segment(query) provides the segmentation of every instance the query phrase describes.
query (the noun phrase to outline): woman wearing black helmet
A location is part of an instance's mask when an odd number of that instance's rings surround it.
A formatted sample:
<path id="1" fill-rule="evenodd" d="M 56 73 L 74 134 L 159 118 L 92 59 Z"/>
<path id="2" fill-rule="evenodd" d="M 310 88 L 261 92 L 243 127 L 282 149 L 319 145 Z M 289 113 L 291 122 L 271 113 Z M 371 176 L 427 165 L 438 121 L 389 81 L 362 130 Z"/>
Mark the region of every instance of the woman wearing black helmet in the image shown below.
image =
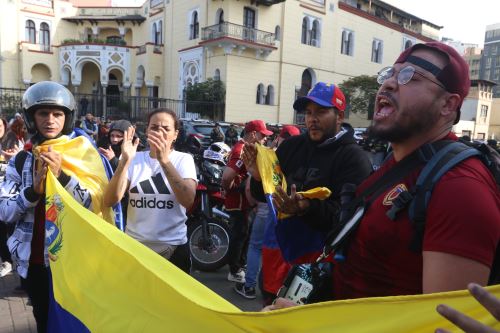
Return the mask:
<path id="1" fill-rule="evenodd" d="M 49 302 L 49 275 L 47 249 L 45 243 L 45 180 L 49 169 L 64 188 L 81 204 L 108 219 L 110 215 L 102 214 L 103 210 L 100 204 L 102 194 L 107 181 L 105 172 L 97 152 L 89 141 L 82 136 L 71 140 L 67 135 L 72 133 L 76 107 L 73 95 L 63 86 L 55 82 L 44 81 L 33 85 L 24 93 L 22 102 L 23 114 L 27 130 L 33 135 L 31 139 L 33 146 L 31 150 L 18 153 L 7 168 L 5 181 L 0 188 L 0 220 L 10 223 L 16 223 L 16 230 L 8 241 L 9 249 L 16 264 L 18 274 L 28 280 L 28 293 L 32 302 L 38 332 L 46 332 Z M 88 182 L 90 175 L 97 175 L 97 182 L 93 185 Z M 78 159 L 78 165 L 74 162 L 71 158 Z"/>

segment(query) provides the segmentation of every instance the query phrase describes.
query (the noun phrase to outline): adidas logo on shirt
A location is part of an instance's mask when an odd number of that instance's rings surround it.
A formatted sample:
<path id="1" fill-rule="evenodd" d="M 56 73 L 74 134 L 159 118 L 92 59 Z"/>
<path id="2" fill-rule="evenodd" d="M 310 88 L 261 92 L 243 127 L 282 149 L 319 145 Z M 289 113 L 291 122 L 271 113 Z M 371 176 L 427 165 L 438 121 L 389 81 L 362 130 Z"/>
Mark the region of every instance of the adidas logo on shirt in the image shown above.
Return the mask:
<path id="1" fill-rule="evenodd" d="M 139 183 L 139 185 L 134 187 L 130 189 L 130 193 L 156 194 L 171 194 L 162 177 L 161 173 L 157 173 L 159 174 L 154 175 L 151 179 L 145 180 Z M 141 191 L 139 191 L 138 186 L 140 186 Z"/>
<path id="2" fill-rule="evenodd" d="M 171 194 L 162 177 L 161 173 L 158 173 L 151 178 L 140 182 L 138 185 L 130 189 L 130 193 L 155 194 Z M 130 205 L 135 208 L 166 209 L 172 209 L 174 205 L 174 201 L 170 200 L 161 200 L 155 197 L 149 199 L 144 196 L 138 199 L 129 198 Z"/>

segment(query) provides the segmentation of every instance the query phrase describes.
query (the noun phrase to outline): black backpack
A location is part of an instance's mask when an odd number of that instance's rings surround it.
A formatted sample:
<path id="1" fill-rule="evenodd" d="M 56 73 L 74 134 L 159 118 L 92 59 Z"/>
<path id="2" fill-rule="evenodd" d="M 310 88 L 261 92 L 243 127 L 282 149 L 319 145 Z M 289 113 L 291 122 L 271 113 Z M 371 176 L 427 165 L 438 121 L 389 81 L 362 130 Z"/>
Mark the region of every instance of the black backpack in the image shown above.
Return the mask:
<path id="1" fill-rule="evenodd" d="M 416 252 L 422 251 L 422 245 L 425 226 L 427 207 L 436 184 L 445 173 L 464 160 L 475 156 L 479 158 L 492 174 L 500 192 L 500 154 L 487 144 L 466 143 L 448 140 L 442 140 L 422 146 L 416 151 L 399 162 L 396 166 L 381 177 L 349 203 L 342 209 L 345 213 L 346 218 L 341 219 L 342 228 L 337 228 L 328 235 L 324 250 L 323 257 L 335 250 L 337 260 L 342 262 L 343 250 L 357 226 L 362 219 L 364 209 L 375 199 L 396 183 L 418 167 L 424 165 L 413 188 L 398 195 L 387 214 L 389 218 L 394 219 L 401 210 L 408 208 L 408 214 L 414 228 L 414 235 L 409 248 Z M 498 245 L 490 274 L 489 285 L 500 283 L 500 254 Z"/>

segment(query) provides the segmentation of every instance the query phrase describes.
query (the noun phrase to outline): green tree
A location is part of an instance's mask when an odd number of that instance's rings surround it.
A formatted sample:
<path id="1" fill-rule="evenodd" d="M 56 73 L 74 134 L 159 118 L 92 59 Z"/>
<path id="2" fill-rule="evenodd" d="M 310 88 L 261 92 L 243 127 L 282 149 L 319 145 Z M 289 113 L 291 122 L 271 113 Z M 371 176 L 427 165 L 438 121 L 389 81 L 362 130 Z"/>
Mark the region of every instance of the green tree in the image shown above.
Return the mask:
<path id="1" fill-rule="evenodd" d="M 205 118 L 216 120 L 224 120 L 225 100 L 225 87 L 222 81 L 210 78 L 203 82 L 188 86 L 186 90 L 187 111 L 200 114 Z"/>
<path id="2" fill-rule="evenodd" d="M 368 114 L 368 119 L 372 119 L 375 99 L 379 86 L 375 76 L 362 75 L 360 76 L 356 76 L 342 82 L 339 86 L 345 95 L 347 104 L 346 111 L 358 114 Z"/>
<path id="3" fill-rule="evenodd" d="M 215 80 L 209 77 L 206 81 L 194 84 L 195 85 L 189 85 L 186 90 L 186 100 L 191 101 L 205 102 L 209 102 L 224 103 L 225 99 L 225 87 L 223 82 L 219 80 Z"/>

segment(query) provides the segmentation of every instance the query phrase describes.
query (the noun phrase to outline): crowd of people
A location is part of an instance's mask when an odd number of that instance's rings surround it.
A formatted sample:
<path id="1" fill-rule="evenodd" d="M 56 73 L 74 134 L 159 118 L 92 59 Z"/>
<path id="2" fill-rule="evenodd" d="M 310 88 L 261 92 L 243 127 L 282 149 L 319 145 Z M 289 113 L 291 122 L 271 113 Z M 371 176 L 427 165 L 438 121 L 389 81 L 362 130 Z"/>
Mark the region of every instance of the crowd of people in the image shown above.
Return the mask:
<path id="1" fill-rule="evenodd" d="M 248 299 L 255 299 L 259 270 L 271 261 L 262 261 L 264 240 L 274 219 L 274 212 L 265 199 L 261 175 L 257 166 L 257 145 L 265 145 L 274 150 L 289 188 L 276 187 L 272 200 L 273 208 L 280 213 L 298 217 L 301 223 L 329 238 L 345 228 L 347 220 L 355 220 L 349 237 L 338 250 L 343 259 L 336 261 L 331 254 L 324 260 L 332 262 L 330 294 L 324 298 L 335 300 L 369 297 L 421 294 L 466 289 L 499 319 L 500 301 L 480 287 L 487 285 L 495 262 L 500 233 L 500 194 L 498 185 L 486 165 L 476 157 L 466 159 L 440 177 L 434 187 L 421 226 L 414 222 L 403 198 L 414 189 L 418 178 L 427 161 L 418 159 L 429 144 L 460 140 L 451 130 L 460 118 L 460 109 L 470 87 L 468 66 L 455 49 L 438 42 L 415 45 L 402 53 L 393 64 L 378 73 L 379 90 L 375 102 L 374 118 L 363 145 L 356 142 L 353 129 L 345 120 L 346 98 L 337 85 L 318 81 L 306 96 L 295 100 L 294 109 L 305 114 L 305 133 L 291 125 L 284 126 L 277 132 L 270 130 L 262 120 L 248 120 L 241 135 L 232 126 L 224 133 L 217 122 L 210 136 L 213 142 L 226 142 L 231 148 L 221 182 L 225 195 L 225 208 L 230 217 L 229 272 L 226 280 L 234 283 L 235 292 Z M 177 114 L 169 109 L 155 109 L 147 115 L 146 128 L 147 146 L 141 146 L 134 126 L 127 120 L 102 122 L 89 113 L 78 123 L 75 99 L 66 88 L 54 82 L 41 82 L 30 87 L 23 96 L 22 112 L 9 123 L 1 118 L 0 193 L 0 273 L 3 277 L 15 268 L 23 280 L 32 304 L 39 333 L 46 331 L 49 302 L 48 264 L 44 230 L 44 200 L 46 175 L 49 169 L 63 186 L 85 207 L 97 213 L 113 207 L 120 210 L 127 235 L 147 246 L 189 274 L 191 263 L 187 241 L 186 212 L 192 205 L 196 196 L 197 176 L 193 156 L 173 148 L 182 131 Z M 101 166 L 105 159 L 114 172 L 99 194 L 85 186 L 84 173 L 68 173 L 63 164 L 65 144 L 76 137 L 91 142 L 104 159 L 94 161 Z M 475 333 L 485 327 L 443 304 L 436 311 L 460 327 Z M 292 264 L 312 262 L 319 256 L 320 252 L 291 264 L 280 257 L 271 264 L 287 268 L 269 277 L 275 284 L 282 285 Z M 266 290 L 265 311 L 299 305 L 290 299 L 276 298 L 277 290 Z M 307 198 L 299 193 L 318 187 L 328 188 L 331 194 L 327 199 Z M 352 192 L 350 202 L 345 200 L 347 190 Z"/>

